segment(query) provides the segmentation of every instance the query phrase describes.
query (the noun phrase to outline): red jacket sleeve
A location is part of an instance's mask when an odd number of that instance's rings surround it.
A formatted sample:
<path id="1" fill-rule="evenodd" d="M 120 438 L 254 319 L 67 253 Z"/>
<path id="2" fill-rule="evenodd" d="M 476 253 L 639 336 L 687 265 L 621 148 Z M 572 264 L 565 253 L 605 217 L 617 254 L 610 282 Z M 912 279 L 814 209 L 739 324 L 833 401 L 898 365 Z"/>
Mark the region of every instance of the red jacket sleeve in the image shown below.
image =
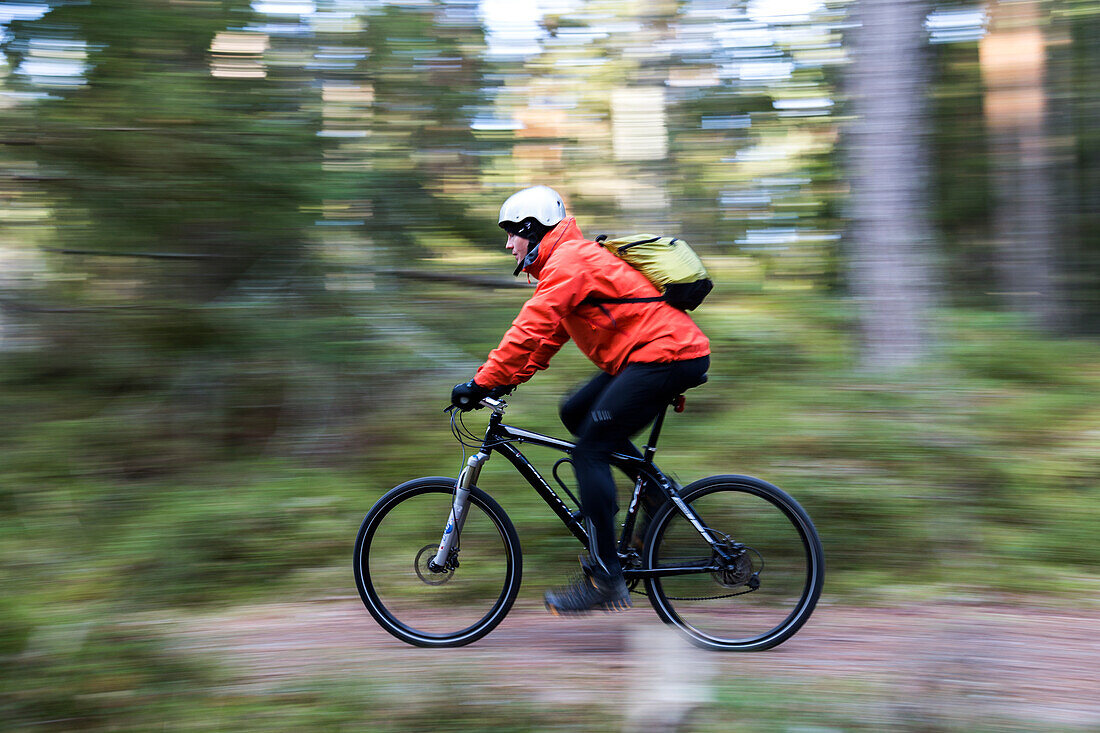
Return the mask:
<path id="1" fill-rule="evenodd" d="M 527 380 L 538 370 L 546 368 L 550 359 L 569 338 L 562 324 L 563 318 L 577 307 L 589 293 L 588 274 L 584 271 L 566 267 L 555 267 L 548 261 L 534 294 L 523 307 L 497 348 L 493 350 L 475 375 L 475 383 L 486 388 L 517 384 Z"/>
<path id="2" fill-rule="evenodd" d="M 526 382 L 538 371 L 548 368 L 551 359 L 570 338 L 561 322 L 551 339 L 541 344 L 530 355 L 527 363 L 515 376 L 513 384 Z"/>

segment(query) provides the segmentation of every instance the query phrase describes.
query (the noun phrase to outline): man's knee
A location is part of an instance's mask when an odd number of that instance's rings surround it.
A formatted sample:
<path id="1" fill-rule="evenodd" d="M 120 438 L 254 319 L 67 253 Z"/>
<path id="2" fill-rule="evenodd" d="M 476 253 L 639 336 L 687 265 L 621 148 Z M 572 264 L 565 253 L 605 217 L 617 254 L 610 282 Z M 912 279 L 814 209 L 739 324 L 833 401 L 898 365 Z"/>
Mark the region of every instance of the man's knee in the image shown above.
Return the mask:
<path id="1" fill-rule="evenodd" d="M 565 400 L 559 410 L 559 415 L 563 424 L 570 433 L 579 437 L 585 429 L 591 406 L 591 400 L 581 393 L 577 393 Z"/>
<path id="2" fill-rule="evenodd" d="M 570 398 L 563 401 L 559 409 L 559 415 L 562 423 L 567 430 L 574 435 L 578 435 L 585 416 L 584 411 L 579 408 L 574 399 Z"/>
<path id="3" fill-rule="evenodd" d="M 563 401 L 559 409 L 559 414 L 563 424 L 573 435 L 580 435 L 585 426 L 589 411 L 614 378 L 609 374 L 601 372 L 581 386 Z"/>

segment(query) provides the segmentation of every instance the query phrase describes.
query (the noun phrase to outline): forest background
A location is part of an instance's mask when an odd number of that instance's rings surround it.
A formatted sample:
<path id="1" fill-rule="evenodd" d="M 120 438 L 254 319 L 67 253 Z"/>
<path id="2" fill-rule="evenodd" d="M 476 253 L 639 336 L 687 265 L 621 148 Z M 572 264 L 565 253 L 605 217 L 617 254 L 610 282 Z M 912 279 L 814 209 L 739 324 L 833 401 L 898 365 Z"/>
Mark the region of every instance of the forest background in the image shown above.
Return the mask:
<path id="1" fill-rule="evenodd" d="M 717 289 L 694 315 L 713 343 L 712 377 L 666 429 L 659 461 L 686 482 L 717 471 L 756 474 L 786 488 L 810 511 L 826 543 L 830 597 L 859 605 L 913 597 L 1055 597 L 1070 603 L 1096 596 L 1100 484 L 1100 5 L 1092 0 L 949 2 L 799 0 L 503 3 L 498 0 L 32 0 L 0 4 L 0 573 L 0 715 L 15 727 L 293 729 L 304 720 L 362 726 L 343 690 L 261 698 L 228 685 L 144 621 L 240 604 L 351 593 L 350 548 L 360 518 L 386 489 L 414 475 L 454 475 L 462 459 L 442 412 L 453 384 L 470 378 L 533 287 L 515 278 L 495 216 L 505 196 L 540 182 L 559 189 L 587 235 L 661 231 L 689 240 L 711 268 Z M 570 565 L 575 544 L 504 466 L 488 466 L 484 482 L 521 528 L 531 597 Z M 569 346 L 513 397 L 510 419 L 558 435 L 557 401 L 593 368 Z"/>

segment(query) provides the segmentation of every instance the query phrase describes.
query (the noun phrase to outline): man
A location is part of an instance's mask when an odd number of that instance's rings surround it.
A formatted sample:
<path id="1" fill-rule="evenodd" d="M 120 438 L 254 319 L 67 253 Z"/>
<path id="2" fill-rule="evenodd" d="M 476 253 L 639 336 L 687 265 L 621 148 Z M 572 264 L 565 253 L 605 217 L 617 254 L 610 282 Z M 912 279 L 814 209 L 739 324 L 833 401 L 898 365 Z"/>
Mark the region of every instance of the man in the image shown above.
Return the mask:
<path id="1" fill-rule="evenodd" d="M 628 438 L 650 423 L 675 395 L 704 382 L 710 354 L 708 339 L 686 313 L 664 302 L 599 302 L 604 299 L 652 298 L 661 294 L 643 274 L 597 243 L 585 239 L 557 193 L 546 186 L 537 186 L 517 192 L 502 205 L 498 222 L 508 235 L 506 247 L 517 260 L 516 274 L 523 270 L 538 281 L 537 287 L 501 341 L 471 381 L 453 388 L 452 404 L 468 410 L 489 394 L 498 394 L 529 379 L 536 371 L 547 368 L 551 358 L 570 337 L 602 371 L 562 405 L 561 420 L 577 439 L 572 458 L 577 477 L 581 504 L 591 541 L 584 576 L 571 585 L 545 593 L 546 608 L 556 613 L 575 614 L 595 610 L 621 610 L 631 605 L 617 553 L 615 531 L 616 491 L 608 459 L 612 451 L 641 456 Z"/>

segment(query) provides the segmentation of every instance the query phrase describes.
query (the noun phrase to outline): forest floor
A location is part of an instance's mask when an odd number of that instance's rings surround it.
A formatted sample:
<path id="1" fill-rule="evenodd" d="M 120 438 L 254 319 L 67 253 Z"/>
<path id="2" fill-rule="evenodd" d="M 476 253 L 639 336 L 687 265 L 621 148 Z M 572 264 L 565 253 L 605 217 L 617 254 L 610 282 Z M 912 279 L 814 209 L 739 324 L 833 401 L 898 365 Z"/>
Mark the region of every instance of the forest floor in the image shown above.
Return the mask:
<path id="1" fill-rule="evenodd" d="M 707 730 L 705 709 L 732 708 L 745 730 L 907 729 L 912 730 L 1100 730 L 1100 609 L 999 601 L 929 602 L 873 607 L 821 604 L 808 624 L 791 640 L 772 650 L 748 655 L 698 651 L 662 625 L 642 598 L 630 613 L 565 620 L 549 616 L 532 600 L 523 600 L 496 630 L 473 646 L 433 651 L 407 646 L 381 630 L 354 596 L 233 608 L 174 621 L 172 636 L 184 650 L 224 663 L 239 684 L 255 687 L 292 685 L 307 680 L 366 680 L 401 691 L 409 706 L 417 703 L 415 691 L 514 700 L 539 708 L 587 706 L 621 718 L 625 729 Z M 753 712 L 765 708 L 770 723 L 753 726 Z M 644 724 L 661 716 L 678 722 L 665 726 Z"/>

